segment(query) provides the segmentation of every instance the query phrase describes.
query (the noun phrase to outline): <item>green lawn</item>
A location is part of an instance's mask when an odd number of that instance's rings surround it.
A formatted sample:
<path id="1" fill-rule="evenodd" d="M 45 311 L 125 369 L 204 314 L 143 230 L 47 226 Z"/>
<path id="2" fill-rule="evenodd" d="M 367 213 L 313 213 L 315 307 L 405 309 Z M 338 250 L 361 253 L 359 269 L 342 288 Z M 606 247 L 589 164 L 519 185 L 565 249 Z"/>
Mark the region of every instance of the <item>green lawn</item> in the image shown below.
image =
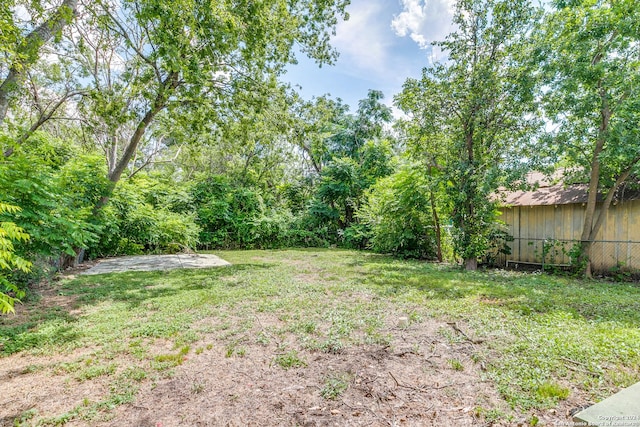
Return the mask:
<path id="1" fill-rule="evenodd" d="M 577 389 L 597 400 L 640 380 L 640 287 L 636 284 L 580 281 L 546 275 L 496 271 L 469 273 L 451 267 L 343 250 L 289 250 L 285 251 L 239 251 L 215 252 L 234 266 L 212 269 L 83 276 L 59 284 L 59 294 L 77 297 L 74 310 L 56 308 L 32 310 L 29 316 L 0 318 L 0 353 L 5 357 L 20 352 L 46 356 L 72 352 L 79 348 L 93 348 L 92 356 L 58 366 L 76 381 L 111 378 L 111 394 L 99 402 L 89 402 L 58 418 L 41 421 L 54 424 L 77 417 L 84 418 L 132 400 L 138 383 L 169 374 L 191 353 L 207 351 L 201 337 L 213 334 L 226 343 L 227 356 L 241 355 L 246 351 L 246 332 L 255 327 L 256 313 L 273 313 L 286 326 L 275 329 L 264 328 L 252 337 L 253 343 L 271 340 L 279 334 L 292 334 L 296 341 L 274 356 L 274 362 L 285 368 L 305 363 L 297 354 L 303 350 L 333 351 L 365 344 L 383 344 L 391 342 L 385 325 L 387 313 L 407 312 L 411 326 L 434 319 L 465 324 L 467 334 L 483 342 L 476 345 L 472 360 L 486 368 L 484 373 L 514 410 L 524 412 L 551 408 Z M 172 350 L 159 355 L 148 348 L 153 339 L 172 342 Z M 324 393 L 330 396 L 347 383 L 338 377 Z M 451 341 L 465 339 L 451 331 Z M 126 368 L 120 361 L 127 357 Z"/>

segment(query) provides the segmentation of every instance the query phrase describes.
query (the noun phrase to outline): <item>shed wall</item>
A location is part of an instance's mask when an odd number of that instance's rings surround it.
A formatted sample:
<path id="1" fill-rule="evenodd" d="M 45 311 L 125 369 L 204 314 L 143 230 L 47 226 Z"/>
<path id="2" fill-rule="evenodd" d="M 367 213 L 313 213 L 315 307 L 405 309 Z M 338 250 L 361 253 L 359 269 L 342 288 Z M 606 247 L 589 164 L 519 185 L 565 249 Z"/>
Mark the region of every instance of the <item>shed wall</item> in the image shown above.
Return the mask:
<path id="1" fill-rule="evenodd" d="M 566 253 L 574 243 L 580 240 L 584 218 L 585 206 L 581 204 L 569 204 L 552 206 L 517 206 L 502 208 L 501 220 L 506 223 L 508 232 L 514 237 L 514 241 L 510 243 L 511 255 L 507 255 L 506 260 L 513 261 L 541 263 L 543 252 L 545 256 L 545 263 L 569 264 L 570 260 Z M 592 265 L 595 270 L 606 270 L 618 266 L 623 266 L 640 271 L 640 200 L 632 200 L 610 207 L 592 249 Z"/>

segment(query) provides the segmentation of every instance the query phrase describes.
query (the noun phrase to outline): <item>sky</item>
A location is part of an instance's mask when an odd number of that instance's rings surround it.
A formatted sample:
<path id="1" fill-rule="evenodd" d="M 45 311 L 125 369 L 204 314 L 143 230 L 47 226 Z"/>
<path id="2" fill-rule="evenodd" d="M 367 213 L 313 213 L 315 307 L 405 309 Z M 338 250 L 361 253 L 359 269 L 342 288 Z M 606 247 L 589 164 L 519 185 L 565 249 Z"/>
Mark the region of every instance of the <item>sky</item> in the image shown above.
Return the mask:
<path id="1" fill-rule="evenodd" d="M 347 9 L 351 19 L 338 24 L 335 35 L 332 39 L 332 45 L 341 54 L 334 65 L 324 65 L 320 68 L 311 60 L 299 55 L 299 64 L 290 67 L 283 80 L 292 84 L 306 100 L 329 93 L 332 98 L 340 98 L 351 107 L 350 112 L 356 112 L 359 99 L 365 98 L 369 89 L 380 90 L 385 94 L 385 104 L 392 105 L 394 95 L 400 92 L 404 81 L 410 77 L 419 77 L 423 68 L 438 60 L 439 52 L 430 43 L 435 40 L 442 40 L 451 30 L 451 22 L 454 0 L 353 0 Z"/>

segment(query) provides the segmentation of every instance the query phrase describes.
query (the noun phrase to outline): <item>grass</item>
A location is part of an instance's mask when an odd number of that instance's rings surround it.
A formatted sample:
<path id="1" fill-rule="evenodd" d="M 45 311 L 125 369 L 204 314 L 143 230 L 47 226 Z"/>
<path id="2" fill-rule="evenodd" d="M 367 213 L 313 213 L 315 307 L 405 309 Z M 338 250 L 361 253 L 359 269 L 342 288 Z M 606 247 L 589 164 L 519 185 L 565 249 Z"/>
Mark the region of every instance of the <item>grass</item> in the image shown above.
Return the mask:
<path id="1" fill-rule="evenodd" d="M 283 354 L 278 354 L 274 359 L 274 363 L 285 369 L 300 367 L 304 367 L 308 364 L 301 358 L 296 350 L 291 350 Z"/>
<path id="2" fill-rule="evenodd" d="M 323 387 L 320 391 L 322 397 L 328 400 L 333 400 L 337 399 L 347 390 L 352 379 L 352 375 L 346 371 L 341 373 L 333 374 L 328 376 L 325 380 Z"/>
<path id="3" fill-rule="evenodd" d="M 386 326 L 397 320 L 388 318 L 389 313 L 403 313 L 410 326 L 431 318 L 464 324 L 469 334 L 483 340 L 472 359 L 485 365 L 487 378 L 495 383 L 505 400 L 520 410 L 551 408 L 571 393 L 566 384 L 588 391 L 595 400 L 640 380 L 640 286 L 635 284 L 583 281 L 546 275 L 497 271 L 463 272 L 456 268 L 415 261 L 405 261 L 366 253 L 337 250 L 292 250 L 284 251 L 241 251 L 216 252 L 234 265 L 225 268 L 163 272 L 142 272 L 80 277 L 62 284 L 61 294 L 77 297 L 77 310 L 69 312 L 62 309 L 32 310 L 30 315 L 17 320 L 9 316 L 0 318 L 0 356 L 23 352 L 38 355 L 69 354 L 78 347 L 95 349 L 89 364 L 83 358 L 53 369 L 75 381 L 109 378 L 112 392 L 103 401 L 84 404 L 59 417 L 97 419 L 112 407 L 132 399 L 136 383 L 167 375 L 185 360 L 192 346 L 196 355 L 217 348 L 228 357 L 243 357 L 252 345 L 279 344 L 272 363 L 285 369 L 305 366 L 304 350 L 338 353 L 358 345 L 377 344 L 385 347 L 392 342 Z M 330 378 L 320 388 L 330 397 L 340 391 L 340 381 Z M 437 332 L 452 343 L 465 339 L 448 327 Z M 278 318 L 280 326 L 258 324 L 257 314 Z M 172 352 L 149 350 L 162 344 L 174 347 Z M 449 365 L 455 370 L 465 369 L 461 362 L 453 359 Z M 23 418 L 38 417 L 32 411 Z"/>

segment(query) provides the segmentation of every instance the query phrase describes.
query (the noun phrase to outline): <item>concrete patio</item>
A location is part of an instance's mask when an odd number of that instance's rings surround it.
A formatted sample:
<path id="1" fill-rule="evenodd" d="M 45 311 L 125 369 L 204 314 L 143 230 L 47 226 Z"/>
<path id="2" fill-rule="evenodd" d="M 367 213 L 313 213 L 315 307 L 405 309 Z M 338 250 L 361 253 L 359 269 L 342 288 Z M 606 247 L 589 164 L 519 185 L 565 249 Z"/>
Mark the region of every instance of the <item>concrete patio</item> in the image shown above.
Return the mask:
<path id="1" fill-rule="evenodd" d="M 99 261 L 99 263 L 82 273 L 90 275 L 101 274 L 125 272 L 130 271 L 152 271 L 178 269 L 206 268 L 231 265 L 230 263 L 214 255 L 208 254 L 175 254 L 173 255 L 148 255 L 107 258 Z"/>

